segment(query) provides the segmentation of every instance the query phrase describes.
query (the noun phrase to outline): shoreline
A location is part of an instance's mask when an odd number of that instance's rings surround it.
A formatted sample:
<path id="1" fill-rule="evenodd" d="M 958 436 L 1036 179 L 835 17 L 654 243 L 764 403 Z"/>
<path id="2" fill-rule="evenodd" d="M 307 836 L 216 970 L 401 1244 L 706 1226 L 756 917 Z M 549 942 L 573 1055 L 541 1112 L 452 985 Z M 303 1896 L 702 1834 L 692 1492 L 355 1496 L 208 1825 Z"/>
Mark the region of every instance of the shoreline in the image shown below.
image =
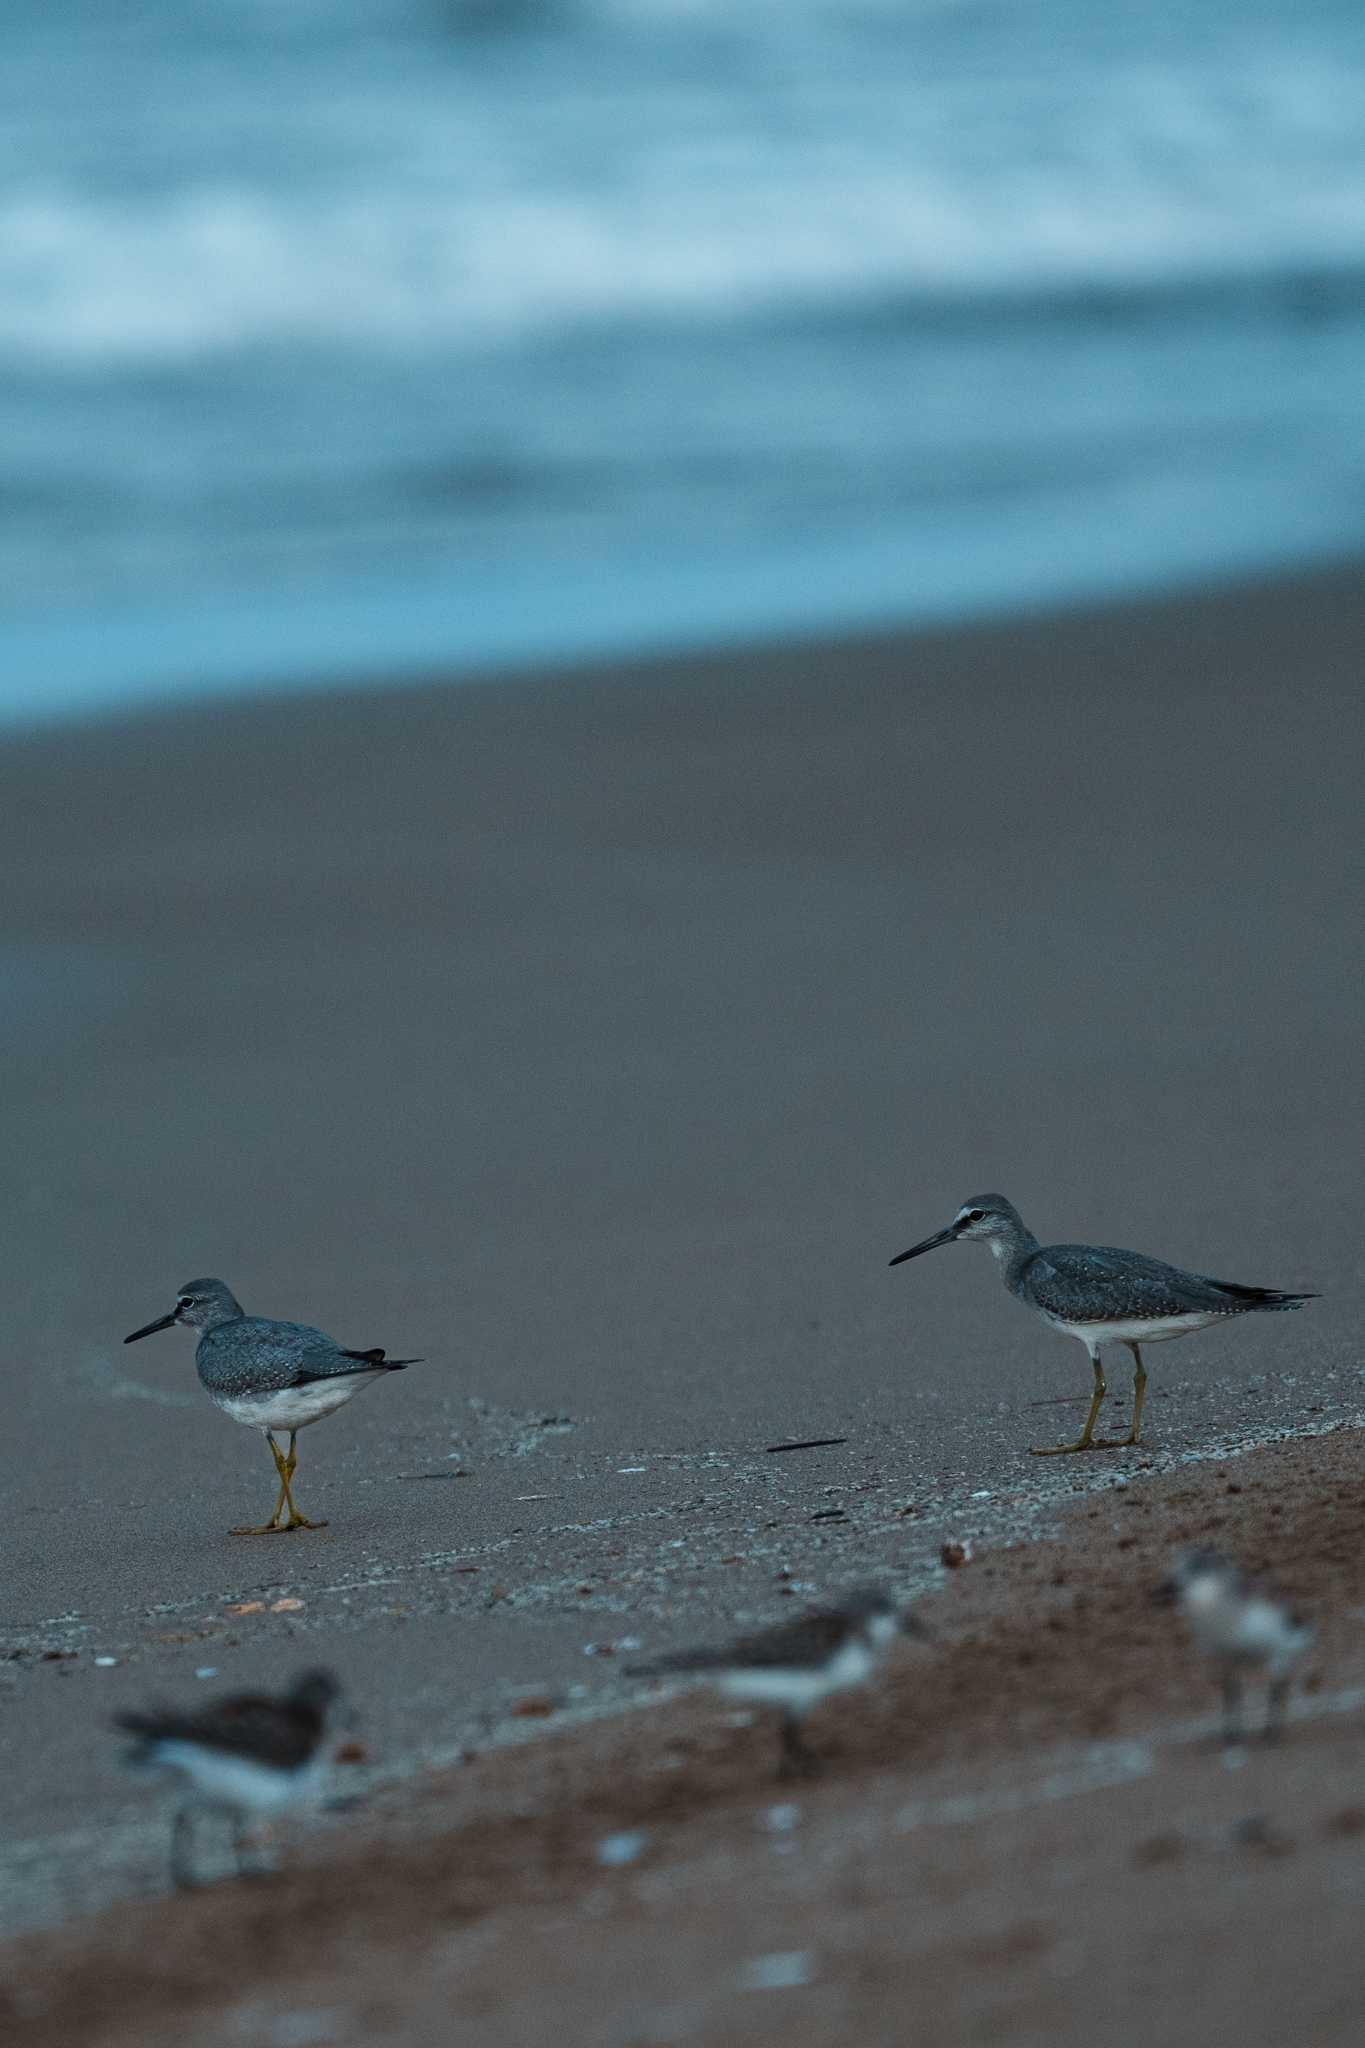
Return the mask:
<path id="1" fill-rule="evenodd" d="M 775 1787 L 766 1717 L 735 1715 L 704 1688 L 672 1691 L 607 1722 L 560 1731 L 379 1794 L 354 1819 L 307 1837 L 271 1878 L 124 1904 L 89 1921 L 8 1944 L 4 1998 L 24 2040 L 109 2043 L 231 2040 L 257 2013 L 325 2012 L 331 2041 L 426 2040 L 454 2000 L 479 2015 L 490 2040 L 551 2040 L 569 2017 L 614 2042 L 642 2025 L 703 2042 L 750 2038 L 754 1957 L 804 1955 L 779 2015 L 791 2041 L 903 2038 L 905 2025 L 958 2040 L 985 1998 L 997 2008 L 996 2039 L 1032 2042 L 1043 2009 L 1056 2042 L 1094 2039 L 1099 1952 L 1130 1981 L 1124 2009 L 1174 2042 L 1206 2040 L 1210 2009 L 1238 2014 L 1240 2040 L 1274 2042 L 1292 2013 L 1305 2041 L 1348 2040 L 1331 2022 L 1351 1981 L 1350 1914 L 1365 1814 L 1342 1780 L 1365 1687 L 1365 1656 L 1348 1616 L 1365 1589 L 1355 1472 L 1360 1432 L 1339 1431 L 1251 1452 L 1228 1468 L 1150 1475 L 1108 1504 L 1081 1501 L 1037 1544 L 981 1551 L 920 1604 L 935 1641 L 898 1653 L 883 1682 L 824 1709 L 812 1725 L 827 1767 L 799 1789 Z M 1247 1747 L 1231 1774 L 1217 1752 L 1217 1682 L 1147 1595 L 1173 1541 L 1228 1541 L 1229 1512 L 1250 1562 L 1270 1546 L 1277 1581 L 1314 1611 L 1324 1628 L 1278 1751 Z M 1329 1880 L 1340 1901 L 1309 1957 L 1293 1946 L 1297 1907 Z M 1247 1925 L 1256 1925 L 1275 1974 L 1247 1967 Z M 612 1869 L 601 1846 L 623 1836 L 633 1849 Z M 678 1950 L 688 1953 L 692 1992 L 677 1983 Z M 873 2024 L 893 1998 L 897 2035 Z"/>
<path id="2" fill-rule="evenodd" d="M 1307 1449 L 1321 1438 L 1365 1432 L 1365 1410 L 1351 1409 L 1293 1428 L 1213 1441 L 1175 1456 L 1156 1454 L 1119 1469 L 1089 1467 L 1072 1479 L 989 1500 L 979 1497 L 916 1504 L 903 1532 L 916 1551 L 913 1563 L 899 1563 L 893 1575 L 898 1595 L 913 1601 L 941 1597 L 952 1578 L 938 1560 L 943 1542 L 965 1543 L 974 1555 L 1051 1543 L 1087 1502 L 1176 1478 L 1186 1470 L 1238 1462 L 1286 1446 Z M 102 1826 L 98 1863 L 91 1868 L 92 1835 L 87 1827 L 60 1838 L 12 1842 L 0 1852 L 0 1946 L 103 1916 L 123 1901 L 158 1893 L 159 1849 L 164 1828 L 155 1801 L 111 1783 L 111 1805 L 120 1815 Z M 522 1687 L 495 1707 L 466 1702 L 441 1741 L 339 1772 L 334 1792 L 346 1805 L 400 1802 L 432 1774 L 452 1770 L 474 1757 L 499 1755 L 540 1743 L 576 1738 L 638 1714 L 662 1697 L 685 1696 L 685 1686 L 663 1689 L 655 1682 L 614 1680 L 591 1689 L 584 1685 Z M 3 1640 L 11 1664 L 39 1658 L 87 1659 L 96 1652 L 87 1626 L 78 1622 L 6 1631 Z M 768 1596 L 765 1618 L 772 1618 L 772 1594 L 838 1597 L 839 1583 L 795 1579 L 784 1567 Z M 196 1638 L 208 1645 L 232 1631 L 227 1616 L 209 1615 Z M 324 1805 L 322 1826 L 328 1834 L 343 1826 Z M 896 1533 L 894 1522 L 881 1522 L 882 1544 Z M 537 1703 L 534 1715 L 521 1710 L 527 1698 Z M 309 1654 L 300 1643 L 295 1661 Z"/>
<path id="3" fill-rule="evenodd" d="M 461 1745 L 526 1694 L 608 1698 L 613 1660 L 588 1648 L 637 1636 L 657 1651 L 771 1617 L 779 1583 L 812 1600 L 869 1575 L 917 1582 L 916 1517 L 986 1492 L 1028 1518 L 1073 1481 L 1028 1455 L 1086 1409 L 1085 1355 L 1022 1314 L 967 1249 L 891 1275 L 885 1261 L 979 1186 L 1003 1186 L 1041 1236 L 1130 1244 L 1237 1280 L 1324 1291 L 1304 1312 L 1154 1350 L 1147 1420 L 1153 1462 L 1355 1414 L 1359 1382 L 1350 1120 L 1362 1090 L 1354 1029 L 1361 827 L 1355 772 L 1365 581 L 1346 573 L 959 631 L 875 636 L 543 678 L 181 706 L 0 743 L 0 937 L 24 959 L 69 963 L 39 1007 L 4 1013 L 9 1342 L 18 1387 L 1 1533 L 11 1565 L 0 1653 L 83 1644 L 117 1664 L 0 1662 L 8 1840 L 54 1846 L 57 1910 L 100 1894 L 85 1868 L 140 1810 L 110 1775 L 109 1714 L 151 1696 L 273 1684 L 295 1662 L 334 1660 L 390 1759 Z M 220 1273 L 248 1306 L 428 1360 L 302 1439 L 298 1497 L 327 1530 L 256 1550 L 225 1533 L 268 1505 L 268 1459 L 203 1400 L 178 1333 L 122 1353 L 119 1341 L 196 1272 Z M 260 1628 L 229 1625 L 229 1605 L 303 1601 Z M 799 1459 L 766 1456 L 773 1442 L 840 1439 Z M 1127 1411 L 1118 1370 L 1105 1426 Z"/>
<path id="4" fill-rule="evenodd" d="M 20 702 L 0 697 L 0 746 L 10 737 L 50 735 L 89 724 L 326 695 L 364 695 L 382 673 L 391 691 L 546 682 L 639 668 L 669 672 L 822 646 L 954 636 L 1099 612 L 1138 612 L 1272 588 L 1290 590 L 1353 580 L 1360 550 L 1336 536 L 1313 545 L 1293 541 L 1261 550 L 1224 543 L 1160 569 L 1148 561 L 1059 572 L 1055 559 L 1026 557 L 985 594 L 967 585 L 960 572 L 912 599 L 904 591 L 903 561 L 914 539 L 849 544 L 831 561 L 817 555 L 803 580 L 787 558 L 690 566 L 673 582 L 636 579 L 624 604 L 599 591 L 591 617 L 582 614 L 577 584 L 560 591 L 558 610 L 528 612 L 525 591 L 514 585 L 504 598 L 504 614 L 471 633 L 459 593 L 437 585 L 349 584 L 306 602 L 207 596 L 179 615 L 116 607 L 103 613 L 18 615 L 4 628 L 12 676 L 31 669 L 35 679 Z M 50 709 L 54 685 L 70 700 Z"/>

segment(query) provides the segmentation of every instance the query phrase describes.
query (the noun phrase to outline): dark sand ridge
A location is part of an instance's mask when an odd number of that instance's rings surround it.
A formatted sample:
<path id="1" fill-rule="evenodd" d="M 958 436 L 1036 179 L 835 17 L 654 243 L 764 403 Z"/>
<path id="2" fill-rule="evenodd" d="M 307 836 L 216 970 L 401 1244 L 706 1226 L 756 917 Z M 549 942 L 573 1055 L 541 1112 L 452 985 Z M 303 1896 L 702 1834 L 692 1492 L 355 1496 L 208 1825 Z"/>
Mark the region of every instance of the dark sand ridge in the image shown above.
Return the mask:
<path id="1" fill-rule="evenodd" d="M 13 1944 L 0 1955 L 0 2019 L 26 2048 L 168 2048 L 177 2043 L 435 2044 L 466 2036 L 496 2048 L 568 2041 L 598 2044 L 784 2042 L 815 2048 L 847 2043 L 1171 2044 L 1342 2047 L 1359 2040 L 1359 1917 L 1364 1900 L 1365 1516 L 1359 1486 L 1361 1433 L 1345 1431 L 1146 1481 L 1072 1507 L 1055 1539 L 977 1558 L 923 1606 L 936 1641 L 900 1651 L 874 1690 L 824 1710 L 813 1725 L 827 1765 L 819 1781 L 776 1788 L 772 1726 L 741 1728 L 705 1693 L 467 1765 L 360 1817 L 328 1845 L 315 1838 L 272 1878 L 137 1904 Z M 1229 1770 L 1217 1748 L 1214 1678 L 1150 1594 L 1174 1539 L 1233 1544 L 1316 1612 L 1322 1630 L 1279 1748 L 1249 1747 Z M 625 1831 L 635 1854 L 613 1867 L 602 1855 Z"/>
<path id="2" fill-rule="evenodd" d="M 1086 1358 L 1008 1302 L 982 1253 L 955 1249 L 893 1274 L 884 1263 L 980 1184 L 1004 1187 L 1039 1233 L 1132 1244 L 1239 1280 L 1328 1290 L 1310 1309 L 1153 1350 L 1149 1422 L 1156 1458 L 1353 1411 L 1359 1397 L 1358 974 L 1362 581 L 1349 575 L 983 629 L 681 662 L 573 678 L 212 707 L 9 741 L 0 753 L 0 872 L 10 966 L 3 1079 L 9 1153 L 4 1638 L 12 1649 L 79 1648 L 74 1664 L 0 1663 L 5 1915 L 15 1921 L 102 1896 L 111 1826 L 157 1828 L 109 1767 L 108 1712 L 148 1693 L 260 1680 L 323 1654 L 340 1666 L 386 1759 L 459 1742 L 523 1689 L 610 1688 L 612 1664 L 583 1645 L 640 1635 L 653 1647 L 772 1613 L 779 1569 L 820 1590 L 878 1567 L 910 1577 L 935 1550 L 934 1508 L 991 1490 L 1025 1522 L 1036 1489 L 1088 1483 L 1093 1468 L 1027 1458 L 1084 1414 Z M 119 1345 L 200 1271 L 220 1272 L 251 1308 L 318 1321 L 344 1339 L 428 1356 L 302 1439 L 298 1499 L 327 1532 L 247 1544 L 224 1533 L 274 1498 L 265 1449 L 203 1402 L 181 1334 Z M 832 1451 L 766 1458 L 762 1446 L 789 1436 L 846 1436 Z M 234 1624 L 227 1605 L 286 1595 L 305 1608 Z"/>

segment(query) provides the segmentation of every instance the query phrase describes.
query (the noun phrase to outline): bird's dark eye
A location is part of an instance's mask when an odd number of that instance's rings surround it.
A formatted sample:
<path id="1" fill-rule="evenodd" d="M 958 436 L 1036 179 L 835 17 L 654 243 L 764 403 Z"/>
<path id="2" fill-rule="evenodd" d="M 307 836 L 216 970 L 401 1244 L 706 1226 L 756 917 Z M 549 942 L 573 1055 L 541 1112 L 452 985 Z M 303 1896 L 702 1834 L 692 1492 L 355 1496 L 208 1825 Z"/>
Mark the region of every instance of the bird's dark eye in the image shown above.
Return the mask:
<path id="1" fill-rule="evenodd" d="M 193 1298 L 188 1296 L 183 1296 L 178 1299 L 177 1304 L 177 1309 L 185 1309 L 193 1305 Z"/>
<path id="2" fill-rule="evenodd" d="M 984 1214 L 986 1213 L 979 1209 L 973 1209 L 968 1212 L 968 1221 L 977 1221 L 984 1220 Z"/>

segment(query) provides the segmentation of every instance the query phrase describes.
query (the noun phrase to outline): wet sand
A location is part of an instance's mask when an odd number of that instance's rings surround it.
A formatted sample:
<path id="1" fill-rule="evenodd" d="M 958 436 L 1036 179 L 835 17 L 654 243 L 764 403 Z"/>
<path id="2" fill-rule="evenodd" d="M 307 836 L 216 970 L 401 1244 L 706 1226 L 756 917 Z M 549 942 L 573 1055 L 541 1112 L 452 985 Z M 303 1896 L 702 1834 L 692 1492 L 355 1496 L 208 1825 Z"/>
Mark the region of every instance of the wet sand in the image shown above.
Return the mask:
<path id="1" fill-rule="evenodd" d="M 1037 1535 L 1077 1489 L 1359 1415 L 1361 1270 L 1356 1236 L 1362 581 L 1345 574 L 938 635 L 892 636 L 549 679 L 208 707 L 11 740 L 0 750 L 9 1380 L 0 1673 L 0 1924 L 41 1925 L 163 1882 L 161 1816 L 114 1772 L 108 1713 L 151 1694 L 262 1682 L 325 1656 L 359 1702 L 383 1787 L 528 1726 L 511 1708 L 528 1693 L 582 1716 L 623 1701 L 619 1644 L 669 1647 L 880 1570 L 907 1590 L 931 1586 L 946 1531 L 997 1541 Z M 1027 1446 L 1075 1431 L 1089 1387 L 1084 1353 L 1022 1315 L 971 1249 L 889 1272 L 885 1262 L 978 1187 L 1002 1186 L 1041 1235 L 1127 1243 L 1239 1280 L 1325 1290 L 1320 1303 L 1152 1351 L 1146 1453 L 1099 1463 L 1030 1459 Z M 327 1530 L 250 1544 L 226 1531 L 269 1510 L 274 1476 L 263 1447 L 202 1400 L 182 1333 L 120 1345 L 195 1273 L 221 1273 L 251 1309 L 318 1322 L 345 1340 L 427 1357 L 300 1440 L 299 1501 Z M 817 1436 L 842 1443 L 775 1456 L 768 1445 Z"/>
<path id="2" fill-rule="evenodd" d="M 825 1764 L 818 1780 L 775 1786 L 772 1725 L 740 1726 L 704 1692 L 516 1752 L 485 1755 L 376 1806 L 328 1844 L 306 1843 L 275 1876 L 136 1906 L 10 1948 L 0 2011 L 31 2048 L 166 2044 L 441 2042 L 454 2025 L 491 2044 L 731 2042 L 1120 2042 L 1346 2043 L 1358 2029 L 1358 1922 L 1365 1877 L 1362 1719 L 1365 1715 L 1365 1529 L 1358 1432 L 1347 1431 L 1116 1490 L 1070 1512 L 1053 1540 L 978 1556 L 922 1604 L 934 1642 L 901 1649 L 876 1690 L 827 1706 L 811 1725 Z M 1219 1749 L 1214 1679 L 1149 1595 L 1173 1539 L 1229 1543 L 1316 1611 L 1322 1627 L 1281 1745 Z"/>

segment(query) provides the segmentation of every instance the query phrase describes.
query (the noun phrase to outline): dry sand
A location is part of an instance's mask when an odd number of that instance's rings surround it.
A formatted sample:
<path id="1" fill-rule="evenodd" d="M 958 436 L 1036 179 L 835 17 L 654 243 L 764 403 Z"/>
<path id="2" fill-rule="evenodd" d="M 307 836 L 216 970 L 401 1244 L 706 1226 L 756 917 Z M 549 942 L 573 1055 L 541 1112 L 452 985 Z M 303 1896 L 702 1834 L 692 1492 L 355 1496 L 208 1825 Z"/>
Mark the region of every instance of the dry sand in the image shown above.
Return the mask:
<path id="1" fill-rule="evenodd" d="M 199 708 L 10 740 L 0 749 L 9 1385 L 0 1636 L 0 1925 L 43 1925 L 162 1883 L 162 1816 L 113 1772 L 108 1713 L 148 1694 L 260 1682 L 325 1656 L 363 1709 L 379 1799 L 452 1753 L 525 1731 L 517 1695 L 545 1695 L 579 1716 L 624 1699 L 614 1645 L 668 1646 L 882 1570 L 907 1590 L 934 1585 L 942 1536 L 1036 1537 L 1074 1494 L 1122 1472 L 1152 1484 L 1181 1461 L 1360 1416 L 1358 789 L 1365 584 L 1340 575 L 998 626 L 541 679 Z M 1003 1186 L 1040 1233 L 1133 1244 L 1238 1280 L 1326 1290 L 1310 1309 L 1152 1351 L 1147 1455 L 1044 1464 L 1026 1448 L 1075 1428 L 1089 1384 L 1085 1356 L 1020 1313 L 969 1249 L 889 1273 L 885 1261 L 980 1186 Z M 265 1450 L 203 1402 L 181 1332 L 121 1347 L 193 1273 L 220 1272 L 252 1309 L 319 1322 L 344 1339 L 428 1356 L 301 1440 L 298 1495 L 325 1532 L 248 1544 L 225 1533 L 274 1497 Z M 695 1976 L 696 1962 L 650 1948 L 620 1968 Z M 768 1444 L 820 1435 L 843 1443 L 775 1457 Z"/>

